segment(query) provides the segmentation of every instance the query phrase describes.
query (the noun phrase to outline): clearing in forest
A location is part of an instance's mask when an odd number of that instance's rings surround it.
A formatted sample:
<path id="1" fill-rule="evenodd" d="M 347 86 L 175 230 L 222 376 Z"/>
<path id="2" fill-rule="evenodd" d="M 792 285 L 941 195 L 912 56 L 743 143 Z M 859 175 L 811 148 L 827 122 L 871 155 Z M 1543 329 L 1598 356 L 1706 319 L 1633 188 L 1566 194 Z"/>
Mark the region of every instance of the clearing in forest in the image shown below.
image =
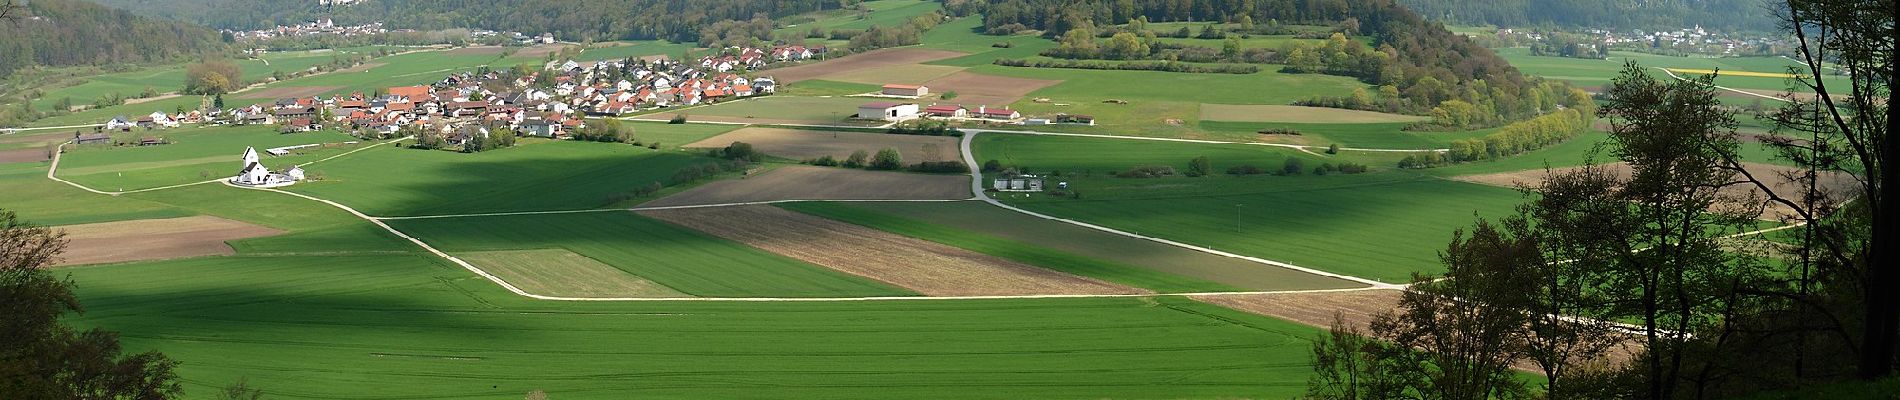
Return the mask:
<path id="1" fill-rule="evenodd" d="M 1054 294 L 1140 294 L 1148 291 L 1044 269 L 962 249 L 768 206 L 741 206 L 735 207 L 648 211 L 641 214 L 695 229 L 774 253 L 875 280 L 930 296 L 1049 295 Z"/>
<path id="2" fill-rule="evenodd" d="M 683 293 L 628 273 L 601 262 L 564 249 L 537 249 L 529 250 L 488 251 L 461 253 L 456 255 L 527 292 L 540 295 L 570 297 L 691 297 Z"/>
<path id="3" fill-rule="evenodd" d="M 644 207 L 656 207 L 792 200 L 953 200 L 969 198 L 968 176 L 907 173 L 810 166 L 787 166 L 740 179 L 724 180 L 710 183 L 640 205 Z"/>
<path id="4" fill-rule="evenodd" d="M 284 231 L 212 216 L 194 216 L 179 218 L 133 220 L 54 227 L 67 233 L 68 245 L 58 265 L 77 265 L 235 254 L 226 241 L 276 235 Z"/>

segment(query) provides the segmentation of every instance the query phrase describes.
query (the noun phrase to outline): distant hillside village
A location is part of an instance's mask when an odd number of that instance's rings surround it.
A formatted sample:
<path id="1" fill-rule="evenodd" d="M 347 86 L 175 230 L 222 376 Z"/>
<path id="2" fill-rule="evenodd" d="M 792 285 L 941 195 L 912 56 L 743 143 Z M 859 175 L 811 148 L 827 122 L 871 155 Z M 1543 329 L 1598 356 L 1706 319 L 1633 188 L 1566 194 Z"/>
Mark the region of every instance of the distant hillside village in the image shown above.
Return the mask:
<path id="1" fill-rule="evenodd" d="M 825 52 L 823 47 L 783 46 L 770 49 L 733 48 L 686 63 L 663 58 L 610 60 L 594 62 L 552 61 L 539 70 L 529 68 L 453 73 L 432 84 L 388 88 L 377 92 L 288 98 L 250 106 L 170 114 L 159 112 L 134 118 L 119 117 L 105 123 L 103 130 L 160 129 L 190 124 L 275 125 L 284 133 L 312 131 L 329 127 L 367 138 L 392 138 L 407 129 L 445 134 L 449 147 L 484 138 L 494 129 L 505 128 L 525 136 L 561 138 L 587 126 L 583 115 L 615 117 L 643 111 L 720 102 L 775 93 L 779 84 L 770 76 L 748 78 L 736 72 L 815 58 Z"/>

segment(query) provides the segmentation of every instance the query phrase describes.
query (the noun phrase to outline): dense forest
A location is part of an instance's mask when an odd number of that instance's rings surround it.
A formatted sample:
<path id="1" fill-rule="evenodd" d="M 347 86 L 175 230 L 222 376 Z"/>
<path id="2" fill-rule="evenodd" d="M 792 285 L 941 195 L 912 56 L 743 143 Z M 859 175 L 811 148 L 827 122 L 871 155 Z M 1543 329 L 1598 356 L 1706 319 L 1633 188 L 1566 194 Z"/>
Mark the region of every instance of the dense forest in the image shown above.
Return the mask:
<path id="1" fill-rule="evenodd" d="M 1656 30 L 1683 28 L 1695 25 L 1726 31 L 1773 31 L 1776 27 L 1766 0 L 1650 0 L 1640 1 L 1620 0 L 1614 1 L 1592 0 L 1399 0 L 1408 8 L 1431 19 L 1449 23 L 1486 24 L 1510 27 L 1549 26 L 1568 28 L 1635 29 Z"/>
<path id="2" fill-rule="evenodd" d="M 34 65 L 58 66 L 139 63 L 193 57 L 205 52 L 223 49 L 226 44 L 218 32 L 191 24 L 144 17 L 80 0 L 35 0 L 25 4 L 25 17 L 0 23 L 0 54 L 0 77 L 8 76 L 18 69 Z"/>
<path id="3" fill-rule="evenodd" d="M 196 22 L 220 29 L 262 29 L 281 24 L 293 24 L 329 17 L 339 24 L 349 25 L 382 22 L 392 28 L 430 29 L 475 28 L 533 33 L 550 32 L 565 40 L 664 39 L 685 42 L 697 41 L 701 29 L 721 21 L 735 20 L 742 21 L 758 17 L 774 18 L 854 4 L 855 0 L 453 0 L 375 0 L 347 6 L 327 7 L 310 0 L 101 0 L 104 4 L 146 14 Z"/>
<path id="4" fill-rule="evenodd" d="M 1072 30 L 1089 30 L 1098 25 L 1178 21 L 1212 21 L 1233 22 L 1266 21 L 1266 25 L 1297 24 L 1330 26 L 1342 34 L 1372 38 L 1372 45 L 1334 37 L 1326 47 L 1290 49 L 1281 55 L 1290 66 L 1289 72 L 1347 75 L 1380 87 L 1378 99 L 1370 93 L 1343 98 L 1315 98 L 1302 103 L 1308 105 L 1364 109 L 1424 115 L 1441 113 L 1437 108 L 1448 103 L 1459 107 L 1462 118 L 1438 121 L 1442 125 L 1457 127 L 1490 126 L 1547 112 L 1557 105 L 1573 106 L 1575 96 L 1560 84 L 1528 79 L 1493 52 L 1411 12 L 1390 0 L 1343 1 L 1335 0 L 1182 0 L 1159 2 L 1136 2 L 1128 0 L 1005 0 L 987 4 L 980 0 L 948 1 L 945 7 L 955 13 L 984 13 L 986 30 L 1004 30 L 1018 25 L 1068 39 Z"/>

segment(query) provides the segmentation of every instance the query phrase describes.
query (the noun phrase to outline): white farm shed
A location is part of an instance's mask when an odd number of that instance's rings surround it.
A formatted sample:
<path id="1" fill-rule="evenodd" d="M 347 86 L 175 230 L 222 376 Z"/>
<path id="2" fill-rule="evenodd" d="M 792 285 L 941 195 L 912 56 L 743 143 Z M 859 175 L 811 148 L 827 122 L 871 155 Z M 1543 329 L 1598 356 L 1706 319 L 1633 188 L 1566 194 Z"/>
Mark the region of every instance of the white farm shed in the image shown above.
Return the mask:
<path id="1" fill-rule="evenodd" d="M 908 103 L 875 102 L 864 104 L 858 107 L 857 117 L 861 119 L 893 121 L 912 118 L 919 113 L 919 108 L 916 104 Z"/>

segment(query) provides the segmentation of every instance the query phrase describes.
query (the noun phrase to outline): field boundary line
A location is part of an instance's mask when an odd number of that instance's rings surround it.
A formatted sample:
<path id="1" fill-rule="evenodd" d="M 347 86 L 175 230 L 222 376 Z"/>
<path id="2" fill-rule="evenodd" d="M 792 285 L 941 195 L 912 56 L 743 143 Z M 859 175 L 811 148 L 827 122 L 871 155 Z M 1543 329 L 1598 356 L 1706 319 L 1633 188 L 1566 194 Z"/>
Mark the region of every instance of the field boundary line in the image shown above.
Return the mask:
<path id="1" fill-rule="evenodd" d="M 965 163 L 971 170 L 971 188 L 974 195 L 984 202 L 994 206 L 1039 218 L 1073 225 L 1121 236 L 1146 240 L 1200 252 L 1249 261 L 1279 268 L 1283 268 L 1367 285 L 1372 289 L 1404 289 L 1405 285 L 1391 284 L 1370 279 L 1318 270 L 1288 263 L 1232 253 L 1201 246 L 1192 245 L 1167 239 L 1136 234 L 1094 224 L 1046 215 L 1005 204 L 984 194 L 981 182 L 981 172 L 977 166 L 971 144 L 977 134 L 987 130 L 965 132 L 960 141 L 961 152 Z"/>
<path id="2" fill-rule="evenodd" d="M 1784 102 L 1792 102 L 1789 100 L 1778 97 L 1765 95 L 1727 87 L 1712 84 L 1709 86 L 1719 89 L 1735 93 L 1761 98 Z M 1669 69 L 1661 67 L 1651 67 L 1661 70 L 1674 79 L 1685 81 L 1689 80 L 1678 75 L 1673 71 Z"/>
<path id="3" fill-rule="evenodd" d="M 409 220 L 523 215 L 542 215 L 610 212 L 632 212 L 744 206 L 805 202 L 955 202 L 980 200 L 976 198 L 967 198 L 963 199 L 792 199 L 688 205 L 643 207 L 564 210 L 478 213 L 383 217 L 371 216 L 369 217 L 380 220 Z"/>

